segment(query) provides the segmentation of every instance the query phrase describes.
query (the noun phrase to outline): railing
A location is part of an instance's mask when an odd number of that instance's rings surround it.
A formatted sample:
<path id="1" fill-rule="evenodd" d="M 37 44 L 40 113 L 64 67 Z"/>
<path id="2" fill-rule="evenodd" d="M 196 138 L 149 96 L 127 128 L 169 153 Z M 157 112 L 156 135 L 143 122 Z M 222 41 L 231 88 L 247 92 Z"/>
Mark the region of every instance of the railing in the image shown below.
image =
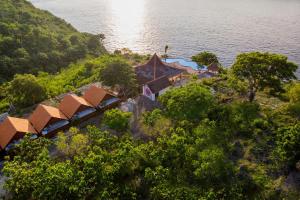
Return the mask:
<path id="1" fill-rule="evenodd" d="M 92 113 L 96 112 L 96 109 L 92 108 L 89 108 L 85 110 L 80 112 L 76 113 L 73 118 L 74 120 L 83 118 L 84 117 Z"/>
<path id="2" fill-rule="evenodd" d="M 60 120 L 62 121 L 59 121 L 55 123 L 51 124 L 42 130 L 42 135 L 46 135 L 52 132 L 53 131 L 63 127 L 67 125 L 68 123 L 69 125 L 69 121 L 65 120 Z"/>
<path id="3" fill-rule="evenodd" d="M 119 101 L 121 99 L 114 97 L 112 98 L 111 98 L 102 102 L 98 107 L 101 108 L 101 109 L 106 107 L 110 105 Z"/>

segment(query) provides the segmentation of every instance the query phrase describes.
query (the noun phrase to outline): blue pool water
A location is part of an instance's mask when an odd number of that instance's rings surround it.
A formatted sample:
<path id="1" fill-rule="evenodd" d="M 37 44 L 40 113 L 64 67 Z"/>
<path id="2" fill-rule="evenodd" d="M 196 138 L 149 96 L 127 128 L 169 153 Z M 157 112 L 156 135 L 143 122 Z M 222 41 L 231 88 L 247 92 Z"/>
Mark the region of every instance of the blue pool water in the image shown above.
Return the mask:
<path id="1" fill-rule="evenodd" d="M 164 58 L 163 61 L 165 61 L 167 63 L 172 63 L 177 62 L 183 66 L 190 67 L 196 70 L 198 70 L 198 65 L 197 63 L 192 61 L 188 61 L 184 59 L 180 58 L 168 58 L 165 60 Z"/>

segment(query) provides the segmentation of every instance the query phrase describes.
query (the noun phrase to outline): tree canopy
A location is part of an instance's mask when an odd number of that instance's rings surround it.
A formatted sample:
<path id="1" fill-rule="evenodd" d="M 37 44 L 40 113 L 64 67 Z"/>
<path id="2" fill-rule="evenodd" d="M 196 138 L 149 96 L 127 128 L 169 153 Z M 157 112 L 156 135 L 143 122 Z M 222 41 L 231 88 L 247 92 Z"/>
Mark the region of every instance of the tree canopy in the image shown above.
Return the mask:
<path id="1" fill-rule="evenodd" d="M 122 94 L 126 96 L 131 96 L 136 94 L 137 90 L 137 86 L 136 75 L 133 68 L 125 59 L 120 58 L 116 57 L 118 58 L 112 58 L 100 72 L 100 76 L 99 78 L 103 83 L 103 84 L 117 89 Z"/>
<path id="2" fill-rule="evenodd" d="M 292 85 L 288 92 L 288 95 L 291 102 L 295 103 L 300 102 L 300 83 L 299 82 Z"/>
<path id="3" fill-rule="evenodd" d="M 271 88 L 276 91 L 282 89 L 282 85 L 283 81 L 288 81 L 296 78 L 294 74 L 298 68 L 296 64 L 289 62 L 287 57 L 282 55 L 269 53 L 253 52 L 248 53 L 243 53 L 237 56 L 236 60 L 232 67 L 232 70 L 235 77 L 246 82 L 248 84 L 249 96 L 249 100 L 252 101 L 255 99 L 255 95 L 257 91 L 263 89 L 267 87 Z"/>
<path id="4" fill-rule="evenodd" d="M 39 102 L 43 100 L 47 97 L 45 87 L 39 83 L 36 77 L 30 74 L 26 74 L 22 75 L 18 74 L 19 75 L 15 75 L 14 79 L 8 84 L 7 93 L 8 97 L 12 102 L 18 106 L 27 106 L 32 105 Z"/>
<path id="5" fill-rule="evenodd" d="M 103 124 L 114 130 L 119 131 L 126 131 L 129 127 L 129 122 L 131 115 L 131 113 L 121 111 L 118 109 L 110 109 L 112 110 L 107 110 L 104 114 L 103 120 Z"/>
<path id="6" fill-rule="evenodd" d="M 270 109 L 267 104 L 245 101 L 239 96 L 227 102 L 219 101 L 218 93 L 223 93 L 231 84 L 226 84 L 229 79 L 223 78 L 214 82 L 214 97 L 204 83 L 194 82 L 183 87 L 173 89 L 161 96 L 162 107 L 151 112 L 144 113 L 140 121 L 147 126 L 147 135 L 128 129 L 128 114 L 114 109 L 106 112 L 102 122 L 105 126 L 97 127 L 91 126 L 81 129 L 72 128 L 65 133 L 60 133 L 58 138 L 54 141 L 43 138 L 32 140 L 27 136 L 16 146 L 10 158 L 5 161 L 3 172 L 8 178 L 4 185 L 14 199 L 175 199 L 299 199 L 299 191 L 290 189 L 282 190 L 288 173 L 295 172 L 295 165 L 299 160 L 299 120 L 288 114 L 285 105 Z M 228 94 L 233 97 L 238 94 Z"/>
<path id="7" fill-rule="evenodd" d="M 219 61 L 216 55 L 215 54 L 210 52 L 205 51 L 203 52 L 202 52 L 196 55 L 192 56 L 192 60 L 197 63 L 200 68 L 204 66 L 208 66 L 215 63 L 215 64 L 219 64 Z"/>
<path id="8" fill-rule="evenodd" d="M 204 118 L 209 110 L 213 107 L 214 103 L 214 99 L 209 89 L 208 89 L 201 85 L 192 83 L 192 84 L 180 88 L 176 88 L 166 92 L 166 93 L 158 99 L 164 105 L 167 112 L 171 118 L 178 119 L 199 120 Z"/>

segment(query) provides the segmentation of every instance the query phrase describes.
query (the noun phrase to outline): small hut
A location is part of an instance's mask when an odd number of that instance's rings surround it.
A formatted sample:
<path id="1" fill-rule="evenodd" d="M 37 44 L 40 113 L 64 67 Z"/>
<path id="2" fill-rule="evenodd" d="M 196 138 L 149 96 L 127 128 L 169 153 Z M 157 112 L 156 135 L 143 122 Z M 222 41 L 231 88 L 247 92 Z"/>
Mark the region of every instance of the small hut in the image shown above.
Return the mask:
<path id="1" fill-rule="evenodd" d="M 37 132 L 34 128 L 29 121 L 30 120 L 24 119 L 11 117 L 7 117 L 0 125 L 0 149 L 8 151 L 10 149 L 22 139 L 26 134 L 30 134 L 31 138 L 37 138 Z"/>
<path id="2" fill-rule="evenodd" d="M 37 131 L 40 134 L 47 137 L 53 137 L 55 133 L 56 133 L 61 130 L 63 130 L 67 128 L 69 124 L 68 118 L 58 109 L 54 107 L 39 104 L 32 114 L 30 115 L 29 120 Z"/>
<path id="3" fill-rule="evenodd" d="M 118 97 L 107 90 L 104 89 L 96 86 L 92 86 L 84 93 L 83 98 L 88 102 L 95 108 L 102 111 L 113 107 L 117 106 L 121 101 Z"/>
<path id="4" fill-rule="evenodd" d="M 88 118 L 88 117 L 93 115 L 96 111 L 96 109 L 88 102 L 85 99 L 74 94 L 67 94 L 62 100 L 59 105 L 59 109 L 70 121 L 81 120 Z"/>

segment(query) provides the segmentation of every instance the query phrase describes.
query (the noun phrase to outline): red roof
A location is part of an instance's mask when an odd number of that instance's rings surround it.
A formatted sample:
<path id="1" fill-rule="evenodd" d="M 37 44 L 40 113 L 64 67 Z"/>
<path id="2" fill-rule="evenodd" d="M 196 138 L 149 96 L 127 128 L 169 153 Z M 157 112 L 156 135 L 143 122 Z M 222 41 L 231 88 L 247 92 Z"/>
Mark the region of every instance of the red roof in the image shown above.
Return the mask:
<path id="1" fill-rule="evenodd" d="M 59 108 L 59 110 L 63 112 L 69 119 L 73 117 L 77 112 L 81 111 L 86 108 L 93 107 L 92 105 L 83 98 L 78 96 L 74 94 L 69 94 L 64 97 L 60 103 Z"/>
<path id="2" fill-rule="evenodd" d="M 33 134 L 37 134 L 36 130 L 33 127 L 30 123 L 29 120 L 25 119 L 11 117 L 7 117 L 0 125 L 0 145 L 2 149 L 4 149 L 18 133 L 24 134 L 29 133 Z"/>
<path id="3" fill-rule="evenodd" d="M 108 91 L 102 88 L 94 86 L 91 86 L 85 93 L 82 97 L 92 105 L 95 107 L 96 107 L 104 100 L 111 97 L 115 97 L 116 96 L 112 94 Z"/>
<path id="4" fill-rule="evenodd" d="M 41 132 L 48 124 L 52 119 L 59 120 L 67 120 L 68 118 L 58 109 L 54 107 L 39 104 L 33 113 L 30 115 L 29 120 L 32 124 L 35 129 L 39 132 Z"/>

